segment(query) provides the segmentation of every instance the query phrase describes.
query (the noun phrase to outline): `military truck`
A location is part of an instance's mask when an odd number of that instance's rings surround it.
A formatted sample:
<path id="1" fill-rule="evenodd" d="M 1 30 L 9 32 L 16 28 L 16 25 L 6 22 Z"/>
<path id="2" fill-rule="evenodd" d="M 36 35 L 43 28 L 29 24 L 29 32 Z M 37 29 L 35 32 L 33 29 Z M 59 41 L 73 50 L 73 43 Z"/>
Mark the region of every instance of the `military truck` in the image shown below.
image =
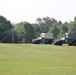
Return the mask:
<path id="1" fill-rule="evenodd" d="M 35 39 L 32 39 L 32 43 L 35 44 L 45 43 L 46 44 L 52 44 L 53 40 L 53 34 L 51 33 L 41 33 L 40 36 Z"/>
<path id="2" fill-rule="evenodd" d="M 68 44 L 69 46 L 76 45 L 76 33 L 65 33 L 64 36 L 59 39 L 55 39 L 54 41 L 54 45 L 62 45 L 64 43 Z"/>

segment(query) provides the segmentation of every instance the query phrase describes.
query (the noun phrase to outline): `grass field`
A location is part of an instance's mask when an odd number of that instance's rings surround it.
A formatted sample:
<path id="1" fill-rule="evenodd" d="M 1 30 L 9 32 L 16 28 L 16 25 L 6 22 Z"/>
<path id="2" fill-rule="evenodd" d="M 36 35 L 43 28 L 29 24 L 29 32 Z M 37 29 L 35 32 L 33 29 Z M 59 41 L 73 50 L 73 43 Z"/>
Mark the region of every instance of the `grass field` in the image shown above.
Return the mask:
<path id="1" fill-rule="evenodd" d="M 38 45 L 32 44 L 0 44 L 0 75 L 76 75 L 76 46 L 71 46 L 65 45 L 61 46 L 47 45 L 42 44 Z"/>

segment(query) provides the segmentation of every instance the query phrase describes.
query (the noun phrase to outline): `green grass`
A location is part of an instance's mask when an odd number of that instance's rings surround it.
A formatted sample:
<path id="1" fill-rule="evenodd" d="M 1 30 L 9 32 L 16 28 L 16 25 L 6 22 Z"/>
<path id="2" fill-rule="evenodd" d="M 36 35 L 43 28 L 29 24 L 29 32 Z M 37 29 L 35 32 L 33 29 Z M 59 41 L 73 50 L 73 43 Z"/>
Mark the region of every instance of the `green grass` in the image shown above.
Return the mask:
<path id="1" fill-rule="evenodd" d="M 76 75 L 76 46 L 71 46 L 65 45 L 61 46 L 47 45 L 43 44 L 42 46 L 42 44 L 38 45 L 32 44 L 0 44 L 0 75 Z"/>

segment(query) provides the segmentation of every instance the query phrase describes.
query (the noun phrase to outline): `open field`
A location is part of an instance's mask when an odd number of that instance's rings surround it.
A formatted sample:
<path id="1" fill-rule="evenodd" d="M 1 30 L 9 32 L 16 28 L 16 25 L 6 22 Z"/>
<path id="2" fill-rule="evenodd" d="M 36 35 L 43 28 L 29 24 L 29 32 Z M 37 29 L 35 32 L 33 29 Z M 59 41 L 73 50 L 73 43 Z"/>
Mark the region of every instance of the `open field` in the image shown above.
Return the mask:
<path id="1" fill-rule="evenodd" d="M 76 46 L 69 46 L 65 45 L 61 46 L 47 45 L 42 44 L 44 45 L 39 44 L 41 45 L 29 44 L 0 44 L 0 75 L 76 75 Z"/>

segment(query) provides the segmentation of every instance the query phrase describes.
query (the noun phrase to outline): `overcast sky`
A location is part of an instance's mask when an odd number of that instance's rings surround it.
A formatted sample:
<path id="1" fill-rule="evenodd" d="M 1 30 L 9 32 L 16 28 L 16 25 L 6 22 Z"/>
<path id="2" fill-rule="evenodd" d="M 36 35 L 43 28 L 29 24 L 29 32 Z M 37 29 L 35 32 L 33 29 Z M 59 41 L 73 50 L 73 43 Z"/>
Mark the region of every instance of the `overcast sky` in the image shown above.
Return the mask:
<path id="1" fill-rule="evenodd" d="M 49 17 L 54 18 L 58 21 L 61 20 L 63 22 L 67 21 L 68 22 L 71 20 L 72 21 L 76 15 L 76 0 L 0 0 L 0 15 L 4 16 L 6 18 L 12 22 L 13 23 L 17 23 L 22 21 L 26 21 L 31 23 L 35 23 L 36 20 L 39 16 L 40 18 L 48 16 Z"/>

